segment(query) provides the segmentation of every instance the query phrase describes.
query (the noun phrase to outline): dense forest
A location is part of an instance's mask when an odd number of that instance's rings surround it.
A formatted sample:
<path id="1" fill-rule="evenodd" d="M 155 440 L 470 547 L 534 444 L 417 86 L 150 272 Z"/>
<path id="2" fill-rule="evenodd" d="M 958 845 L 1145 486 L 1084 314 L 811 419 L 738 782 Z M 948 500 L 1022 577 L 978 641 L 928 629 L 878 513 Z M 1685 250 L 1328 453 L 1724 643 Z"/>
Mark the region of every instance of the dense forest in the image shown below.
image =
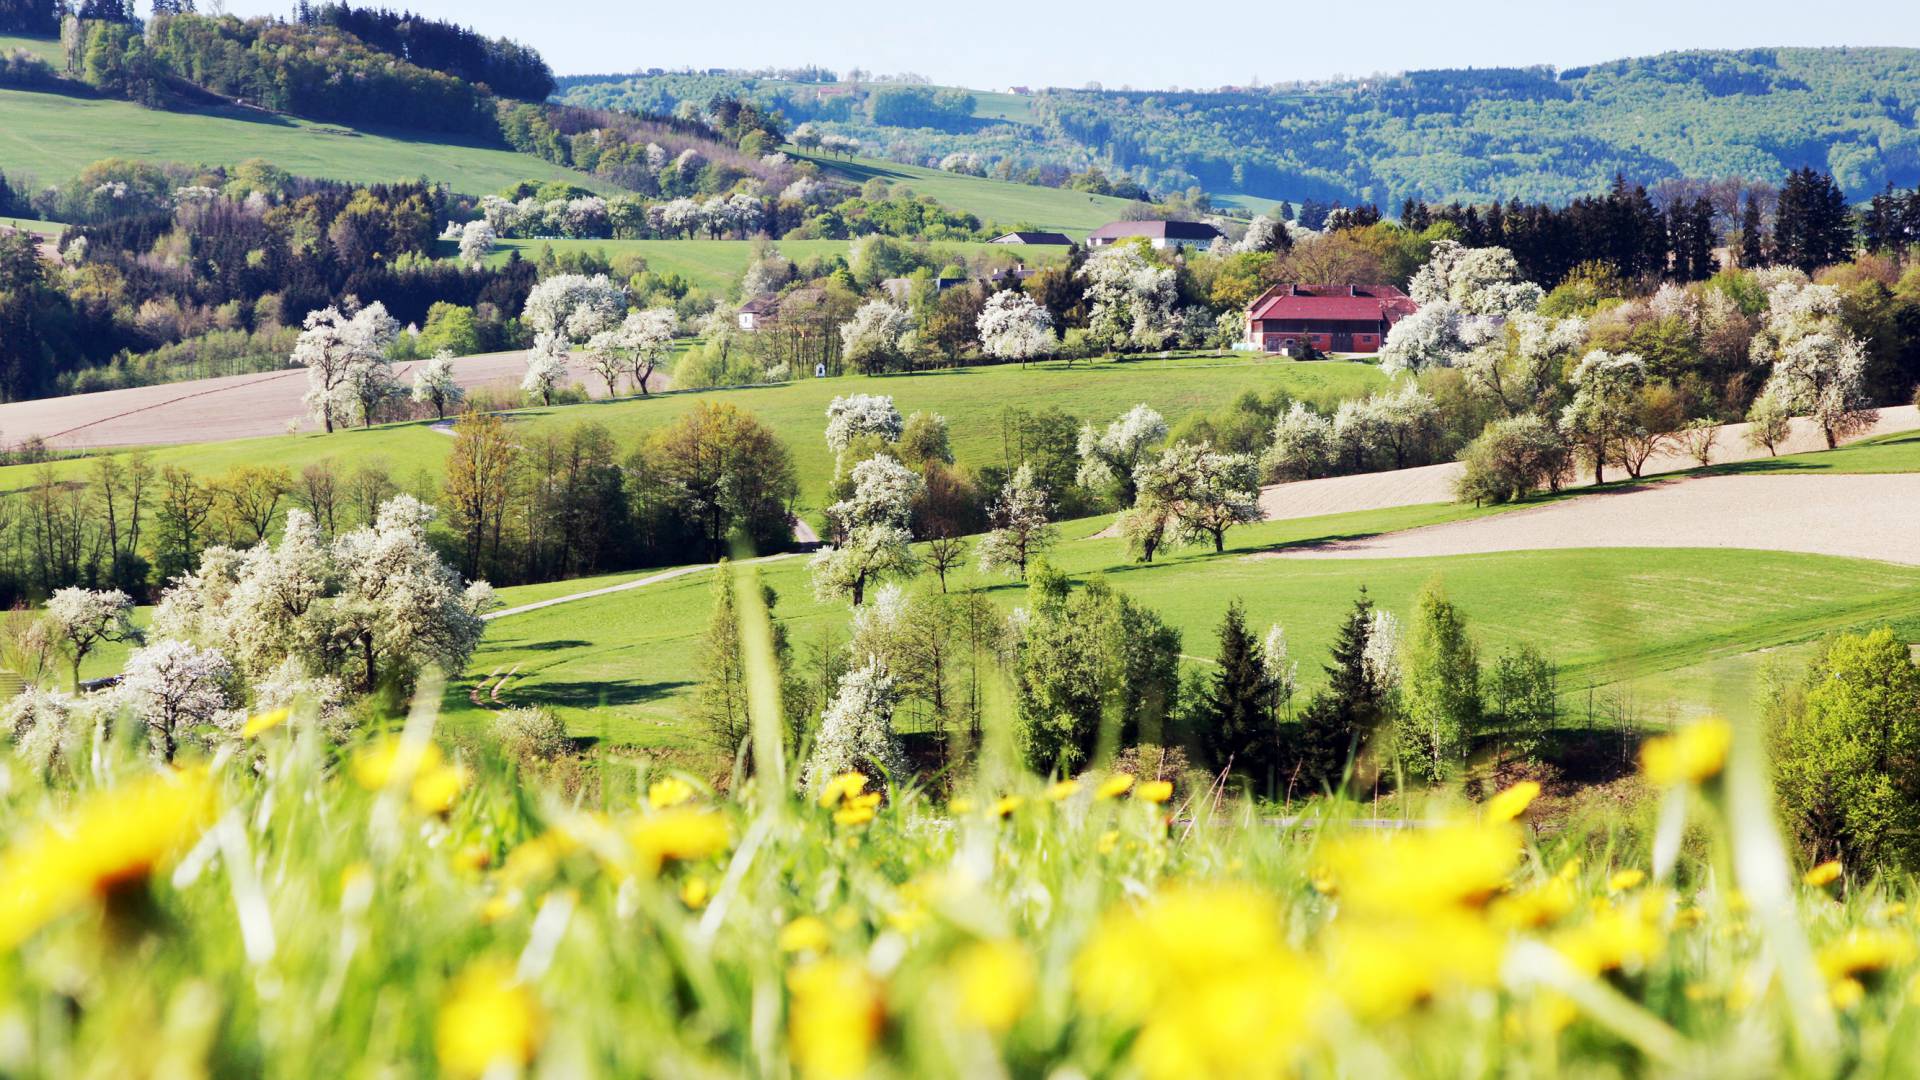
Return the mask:
<path id="1" fill-rule="evenodd" d="M 1357 80 L 1211 91 L 1050 89 L 1027 95 L 970 95 L 923 87 L 806 83 L 746 76 L 663 74 L 589 83 L 566 80 L 561 98 L 582 105 L 665 113 L 720 93 L 746 96 L 788 117 L 856 137 L 896 159 L 934 166 L 953 155 L 978 157 L 993 175 L 1030 182 L 1062 183 L 1067 174 L 1097 165 L 1165 192 L 1193 187 L 1282 198 L 1379 202 L 1528 200 L 1558 203 L 1604 192 L 1617 172 L 1643 178 L 1772 178 L 1805 166 L 1831 172 L 1852 200 L 1920 179 L 1920 51 L 1894 48 L 1782 49 L 1667 54 L 1557 72 L 1547 67 L 1419 72 Z M 905 92 L 916 107 L 901 110 L 891 103 Z"/>

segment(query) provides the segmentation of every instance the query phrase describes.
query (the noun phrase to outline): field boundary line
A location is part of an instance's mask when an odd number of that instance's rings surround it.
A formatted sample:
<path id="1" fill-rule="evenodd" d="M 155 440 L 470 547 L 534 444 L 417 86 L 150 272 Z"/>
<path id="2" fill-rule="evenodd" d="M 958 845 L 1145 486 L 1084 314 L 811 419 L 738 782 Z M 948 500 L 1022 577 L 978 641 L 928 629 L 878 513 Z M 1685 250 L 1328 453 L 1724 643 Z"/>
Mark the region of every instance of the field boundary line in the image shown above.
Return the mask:
<path id="1" fill-rule="evenodd" d="M 576 601 L 614 594 L 714 569 L 719 563 L 711 563 L 676 568 L 612 585 L 523 604 L 483 614 L 483 622 L 526 613 Z M 797 552 L 785 552 L 741 561 L 739 565 L 752 565 L 794 557 Z"/>

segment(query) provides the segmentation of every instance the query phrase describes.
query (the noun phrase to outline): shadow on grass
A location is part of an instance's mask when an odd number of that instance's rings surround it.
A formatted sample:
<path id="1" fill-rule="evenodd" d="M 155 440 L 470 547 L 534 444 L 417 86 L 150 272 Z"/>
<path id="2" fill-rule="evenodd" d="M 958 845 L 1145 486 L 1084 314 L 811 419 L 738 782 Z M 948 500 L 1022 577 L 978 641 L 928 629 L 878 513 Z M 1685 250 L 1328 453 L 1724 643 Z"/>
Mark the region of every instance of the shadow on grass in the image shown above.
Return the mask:
<path id="1" fill-rule="evenodd" d="M 542 681 L 536 684 L 512 687 L 509 694 L 515 705 L 561 707 L 582 709 L 640 704 L 666 697 L 693 684 L 691 680 L 644 681 L 638 680 L 597 679 L 569 682 Z"/>

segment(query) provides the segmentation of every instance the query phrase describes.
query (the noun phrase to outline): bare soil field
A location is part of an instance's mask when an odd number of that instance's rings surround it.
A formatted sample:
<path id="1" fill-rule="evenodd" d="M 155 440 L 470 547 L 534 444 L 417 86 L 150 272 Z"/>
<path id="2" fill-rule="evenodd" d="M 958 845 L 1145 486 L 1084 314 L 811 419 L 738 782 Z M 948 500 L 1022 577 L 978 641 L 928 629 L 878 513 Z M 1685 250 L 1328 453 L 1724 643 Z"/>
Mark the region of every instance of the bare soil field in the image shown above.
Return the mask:
<path id="1" fill-rule="evenodd" d="M 1260 558 L 1414 558 L 1556 548 L 1713 548 L 1773 550 L 1861 558 L 1920 565 L 1920 474 L 1830 475 L 1784 475 L 1680 477 L 1617 488 L 1501 515 L 1361 539 L 1293 547 L 1256 556 Z"/>
<path id="2" fill-rule="evenodd" d="M 1261 506 L 1267 520 L 1276 520 L 1449 501 L 1453 499 L 1453 485 L 1462 468 L 1457 462 L 1417 468 L 1269 485 L 1262 490 Z M 1767 451 L 1749 446 L 1745 440 L 1750 425 L 1742 423 L 1722 426 L 1712 460 L 1715 465 L 1768 457 Z M 1881 408 L 1877 424 L 1859 438 L 1920 430 L 1920 411 L 1913 406 Z M 1825 449 L 1825 440 L 1817 427 L 1805 420 L 1794 420 L 1789 439 L 1778 448 L 1781 455 Z M 1696 468 L 1698 463 L 1680 452 L 1660 454 L 1650 460 L 1643 475 L 1653 476 Z M 1609 479 L 1624 479 L 1624 471 L 1616 468 L 1608 469 Z M 1591 485 L 1590 473 L 1579 477 L 1575 486 Z"/>
<path id="3" fill-rule="evenodd" d="M 13 444 L 37 435 L 54 448 L 74 449 L 173 444 L 273 435 L 295 430 L 317 430 L 319 425 L 306 416 L 301 401 L 308 385 L 305 369 L 289 368 L 285 370 L 0 404 L 0 439 Z M 472 355 L 455 360 L 456 379 L 464 389 L 499 385 L 515 392 L 527 366 L 525 351 Z M 586 387 L 597 397 L 605 388 L 577 359 L 570 366 L 569 383 Z M 410 387 L 415 361 L 394 365 L 401 386 Z M 664 374 L 655 374 L 649 387 L 657 391 L 668 385 Z"/>

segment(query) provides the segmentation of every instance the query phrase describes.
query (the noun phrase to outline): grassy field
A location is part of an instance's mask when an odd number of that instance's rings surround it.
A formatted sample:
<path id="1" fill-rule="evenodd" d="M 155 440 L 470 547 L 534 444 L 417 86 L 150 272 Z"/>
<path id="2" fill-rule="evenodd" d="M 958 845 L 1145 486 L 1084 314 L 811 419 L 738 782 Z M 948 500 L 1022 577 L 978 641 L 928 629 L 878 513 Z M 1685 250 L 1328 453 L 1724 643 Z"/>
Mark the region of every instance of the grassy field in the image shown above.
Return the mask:
<path id="1" fill-rule="evenodd" d="M 1306 688 L 1322 683 L 1321 665 L 1341 619 L 1363 585 L 1379 605 L 1407 619 L 1417 590 L 1437 574 L 1468 616 L 1488 659 L 1503 646 L 1528 640 L 1546 649 L 1561 666 L 1562 697 L 1576 719 L 1587 704 L 1624 696 L 1646 723 L 1750 701 L 1756 667 L 1751 654 L 1853 626 L 1920 619 L 1920 570 L 1873 562 L 1755 551 L 1618 549 L 1523 552 L 1418 560 L 1297 560 L 1257 557 L 1259 553 L 1302 541 L 1388 532 L 1505 511 L 1437 504 L 1256 525 L 1231 532 L 1227 554 L 1189 551 L 1142 566 L 1129 561 L 1119 539 L 1098 537 L 1106 518 L 1066 523 L 1052 561 L 1078 578 L 1100 573 L 1182 631 L 1187 656 L 1212 657 L 1217 624 L 1229 600 L 1241 600 L 1257 632 L 1276 621 L 1285 627 Z M 504 700 L 556 707 L 582 736 L 638 745 L 685 748 L 694 742 L 684 718 L 697 677 L 697 643 L 709 611 L 710 576 L 702 574 L 495 621 L 472 667 L 478 677 L 520 668 Z M 803 559 L 786 559 L 762 568 L 795 643 L 845 637 L 846 606 L 813 599 Z M 1027 603 L 1024 587 L 1006 580 L 977 581 L 969 565 L 955 587 L 982 586 L 1005 609 Z M 466 698 L 464 682 L 449 691 L 449 722 L 473 726 L 485 720 Z"/>
<path id="2" fill-rule="evenodd" d="M 1855 442 L 1831 451 L 1826 450 L 1762 459 L 1716 467 L 1714 471 L 1732 473 L 1818 472 L 1863 474 L 1884 473 L 1903 473 L 1920 471 L 1920 430 L 1880 436 Z"/>
<path id="3" fill-rule="evenodd" d="M 752 256 L 754 241 L 687 239 L 647 240 L 528 240 L 511 239 L 499 241 L 488 262 L 498 265 L 517 250 L 523 258 L 535 259 L 550 245 L 557 255 L 572 251 L 605 253 L 609 258 L 624 254 L 638 254 L 647 260 L 649 269 L 657 273 L 677 273 L 713 295 L 724 295 L 739 281 Z M 929 245 L 936 253 L 973 256 L 983 252 L 1010 254 L 1035 266 L 1064 259 L 1064 248 L 1013 248 L 976 242 L 939 242 Z M 800 262 L 818 256 L 846 255 L 850 245 L 847 239 L 779 240 L 778 249 L 789 258 Z M 441 242 L 442 255 L 454 256 L 455 244 Z"/>
<path id="4" fill-rule="evenodd" d="M 12 52 L 17 49 L 26 51 L 58 69 L 65 65 L 64 52 L 57 38 L 39 38 L 0 34 L 0 53 Z"/>
<path id="5" fill-rule="evenodd" d="M 1125 199 L 961 175 L 922 167 L 859 157 L 849 160 L 789 152 L 817 162 L 831 172 L 858 183 L 878 177 L 1002 225 L 1062 231 L 1079 238 L 1102 225 L 1120 218 L 1128 205 Z"/>
<path id="6" fill-rule="evenodd" d="M 0 227 L 9 227 L 36 234 L 50 237 L 57 236 L 66 227 L 60 223 L 41 220 L 0 216 Z"/>
<path id="7" fill-rule="evenodd" d="M 1356 394 L 1380 381 L 1379 369 L 1367 364 L 1228 358 L 1180 358 L 1045 364 L 972 368 L 879 378 L 807 379 L 781 386 L 662 394 L 655 397 L 521 410 L 508 415 L 528 431 L 560 429 L 588 420 L 604 424 L 624 443 L 671 422 L 701 401 L 723 401 L 749 410 L 773 427 L 794 454 L 805 508 L 817 508 L 833 467 L 823 436 L 826 406 L 835 396 L 859 393 L 891 394 L 903 414 L 926 408 L 947 417 L 958 462 L 987 465 L 1002 458 L 1001 419 L 1007 406 L 1055 406 L 1082 418 L 1106 422 L 1138 402 L 1148 402 L 1174 423 L 1192 411 L 1217 409 L 1246 392 L 1284 387 L 1297 396 L 1327 399 Z M 176 464 L 207 475 L 245 463 L 294 467 L 329 458 L 343 465 L 380 459 L 400 478 L 424 469 L 437 478 L 452 441 L 420 422 L 346 431 L 179 445 L 153 450 L 155 462 Z M 32 481 L 38 466 L 0 468 L 0 491 L 17 490 Z M 61 475 L 81 475 L 89 465 L 82 459 L 55 464 Z"/>
<path id="8" fill-rule="evenodd" d="M 609 192 L 619 190 L 584 174 L 505 149 L 412 132 L 357 129 L 238 109 L 172 111 L 148 110 L 130 102 L 0 88 L 0 167 L 11 177 L 30 175 L 45 184 L 63 181 L 95 161 L 112 157 L 228 166 L 253 157 L 265 158 L 297 175 L 363 182 L 430 177 L 467 194 L 486 194 L 523 179 L 557 180 Z"/>

